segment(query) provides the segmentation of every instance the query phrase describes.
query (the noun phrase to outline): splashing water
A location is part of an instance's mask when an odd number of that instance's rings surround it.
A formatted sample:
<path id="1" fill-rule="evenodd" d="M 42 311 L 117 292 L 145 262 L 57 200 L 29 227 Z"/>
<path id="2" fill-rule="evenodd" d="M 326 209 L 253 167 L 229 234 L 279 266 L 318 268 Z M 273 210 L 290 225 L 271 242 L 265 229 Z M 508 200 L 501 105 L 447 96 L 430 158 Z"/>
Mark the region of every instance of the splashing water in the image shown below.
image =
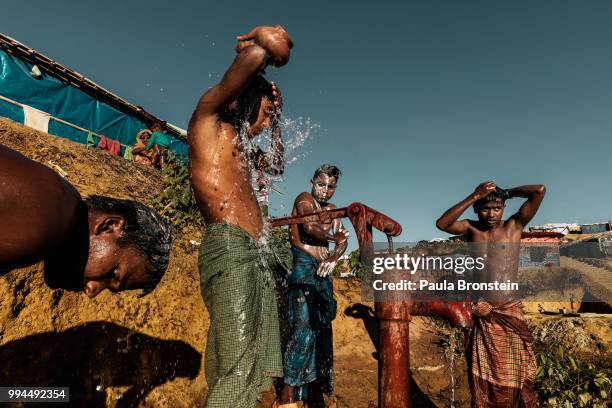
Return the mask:
<path id="1" fill-rule="evenodd" d="M 304 146 L 313 136 L 315 131 L 321 127 L 309 118 L 299 117 L 295 119 L 287 117 L 285 114 L 279 124 L 282 135 L 285 153 L 285 164 L 289 165 L 308 155 L 311 151 L 300 151 Z M 272 138 L 272 131 L 266 128 L 262 133 L 255 137 L 250 143 L 253 145 L 261 147 L 266 153 L 270 150 Z M 241 137 L 242 141 L 245 138 Z"/>
<path id="2" fill-rule="evenodd" d="M 312 153 L 312 148 L 307 147 L 309 143 L 314 137 L 320 126 L 309 118 L 299 117 L 294 119 L 283 115 L 280 125 L 284 148 L 284 159 L 285 167 L 292 165 Z M 261 148 L 263 151 L 268 152 L 265 159 L 272 160 L 272 155 L 271 149 L 272 141 L 272 134 L 271 130 L 267 129 L 251 141 L 252 144 Z M 279 191 L 278 185 L 284 180 L 282 176 L 268 176 L 268 191 Z"/>
<path id="3" fill-rule="evenodd" d="M 452 327 L 449 337 L 449 342 L 450 354 L 449 361 L 450 383 L 451 388 L 450 407 L 455 408 L 456 386 L 456 381 L 454 369 L 455 369 L 455 361 L 457 342 L 457 329 Z"/>
<path id="4" fill-rule="evenodd" d="M 314 134 L 321 126 L 312 122 L 310 118 L 297 117 L 297 119 L 283 118 L 281 125 L 281 129 L 283 133 L 285 141 L 285 147 L 286 165 L 291 164 L 308 155 L 312 151 L 297 152 L 302 149 L 307 141 L 312 138 Z"/>
<path id="5" fill-rule="evenodd" d="M 312 122 L 310 118 L 299 117 L 295 119 L 283 115 L 279 125 L 284 148 L 284 159 L 285 167 L 292 164 L 305 157 L 312 151 L 310 150 L 303 151 L 307 142 L 312 139 L 320 125 Z M 268 163 L 274 163 L 274 152 L 272 152 L 272 129 L 265 129 L 251 140 L 248 135 L 249 124 L 245 121 L 242 125 L 234 140 L 234 144 L 241 147 L 243 158 L 242 163 L 244 175 L 249 179 L 253 169 L 249 168 L 253 165 L 248 159 L 256 150 L 261 149 L 265 154 L 265 158 Z M 283 181 L 282 176 L 274 176 L 266 174 L 268 191 L 274 191 L 277 184 Z"/>
<path id="6" fill-rule="evenodd" d="M 289 118 L 284 115 L 279 124 L 284 150 L 284 160 L 285 166 L 292 164 L 308 155 L 311 151 L 302 151 L 305 144 L 312 139 L 314 133 L 320 126 L 312 122 L 310 118 L 297 117 L 297 119 Z M 234 145 L 238 147 L 241 155 L 241 171 L 246 180 L 250 180 L 253 186 L 254 164 L 250 159 L 259 148 L 263 151 L 267 163 L 275 163 L 274 152 L 271 151 L 273 138 L 271 129 L 265 129 L 251 140 L 248 133 L 249 125 L 245 120 L 233 140 Z M 267 266 L 267 257 L 274 254 L 270 252 L 271 230 L 269 223 L 263 223 L 263 230 L 258 243 L 260 258 L 263 265 Z M 266 174 L 268 191 L 274 191 L 274 184 L 284 181 L 282 177 Z M 242 183 L 235 182 L 233 188 L 227 194 L 225 199 L 229 200 L 236 191 L 242 191 Z M 233 216 L 235 208 L 231 207 L 229 215 Z M 285 281 L 276 283 L 285 286 Z M 214 180 L 212 184 L 217 184 Z"/>

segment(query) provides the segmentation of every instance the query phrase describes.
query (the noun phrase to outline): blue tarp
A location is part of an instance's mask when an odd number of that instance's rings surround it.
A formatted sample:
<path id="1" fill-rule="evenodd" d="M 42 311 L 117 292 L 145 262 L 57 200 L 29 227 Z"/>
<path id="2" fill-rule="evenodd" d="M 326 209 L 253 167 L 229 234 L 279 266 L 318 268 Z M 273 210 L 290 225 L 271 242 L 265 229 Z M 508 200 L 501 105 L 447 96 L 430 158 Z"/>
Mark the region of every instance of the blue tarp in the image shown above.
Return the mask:
<path id="1" fill-rule="evenodd" d="M 45 73 L 39 78 L 32 77 L 30 73 L 32 65 L 1 50 L 0 51 L 0 95 L 48 113 L 53 116 L 112 139 L 118 140 L 124 145 L 132 145 L 136 143 L 136 134 L 147 127 L 143 122 L 119 110 L 52 76 Z M 52 120 L 49 124 L 49 133 L 81 143 L 86 143 L 87 133 L 78 130 Z M 0 100 L 0 115 L 22 123 L 24 119 L 23 109 L 14 105 Z M 186 159 L 187 155 L 187 144 L 177 139 L 173 138 L 170 149 Z"/>

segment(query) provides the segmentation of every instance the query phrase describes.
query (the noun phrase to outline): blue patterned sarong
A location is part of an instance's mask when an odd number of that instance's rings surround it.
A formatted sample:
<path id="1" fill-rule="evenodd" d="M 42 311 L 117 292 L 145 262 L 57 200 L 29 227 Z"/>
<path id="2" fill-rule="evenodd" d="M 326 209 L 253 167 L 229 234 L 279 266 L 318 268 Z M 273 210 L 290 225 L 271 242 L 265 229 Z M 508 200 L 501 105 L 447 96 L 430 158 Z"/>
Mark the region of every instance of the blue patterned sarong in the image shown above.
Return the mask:
<path id="1" fill-rule="evenodd" d="M 284 382 L 289 385 L 294 386 L 294 399 L 301 400 L 307 398 L 307 384 L 316 380 L 321 392 L 328 395 L 333 394 L 333 361 L 332 322 L 336 315 L 336 302 L 333 295 L 333 289 L 331 277 L 321 278 L 315 274 L 320 263 L 309 254 L 292 246 L 293 262 L 293 269 L 287 278 L 289 287 L 288 298 L 289 338 L 285 348 L 284 363 Z"/>

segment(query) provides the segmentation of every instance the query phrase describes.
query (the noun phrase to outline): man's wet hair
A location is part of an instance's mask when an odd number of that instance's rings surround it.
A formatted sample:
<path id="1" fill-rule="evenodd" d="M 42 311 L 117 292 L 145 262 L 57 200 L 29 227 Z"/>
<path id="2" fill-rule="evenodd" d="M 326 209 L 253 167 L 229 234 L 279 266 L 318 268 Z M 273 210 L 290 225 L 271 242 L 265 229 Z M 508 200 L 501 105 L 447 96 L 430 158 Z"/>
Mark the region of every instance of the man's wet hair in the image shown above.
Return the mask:
<path id="1" fill-rule="evenodd" d="M 248 115 L 255 110 L 259 108 L 262 96 L 266 97 L 270 102 L 274 103 L 276 98 L 273 92 L 272 84 L 261 75 L 257 74 L 251 81 L 239 99 L 238 110 L 244 115 Z"/>
<path id="2" fill-rule="evenodd" d="M 131 246 L 141 253 L 148 261 L 152 277 L 145 285 L 142 296 L 151 292 L 161 280 L 168 266 L 169 256 L 172 240 L 172 225 L 170 221 L 148 206 L 136 201 L 93 195 L 86 199 L 88 207 L 92 210 L 122 216 L 125 222 L 122 229 L 122 233 L 116 244 L 122 247 Z"/>
<path id="3" fill-rule="evenodd" d="M 254 77 L 249 85 L 251 92 L 256 92 L 268 98 L 271 102 L 275 102 L 275 96 L 273 90 L 272 83 L 267 80 L 263 75 L 259 74 Z"/>
<path id="4" fill-rule="evenodd" d="M 496 186 L 496 189 L 483 198 L 477 201 L 473 204 L 473 208 L 476 209 L 481 208 L 485 205 L 492 202 L 501 202 L 502 205 L 505 205 L 505 201 L 509 198 L 509 194 L 506 190 Z"/>
<path id="5" fill-rule="evenodd" d="M 342 174 L 339 168 L 334 165 L 328 164 L 324 164 L 320 166 L 315 170 L 312 180 L 313 179 L 314 180 L 317 176 L 321 174 L 325 174 L 329 176 L 330 177 L 335 177 L 337 181 L 341 175 Z"/>

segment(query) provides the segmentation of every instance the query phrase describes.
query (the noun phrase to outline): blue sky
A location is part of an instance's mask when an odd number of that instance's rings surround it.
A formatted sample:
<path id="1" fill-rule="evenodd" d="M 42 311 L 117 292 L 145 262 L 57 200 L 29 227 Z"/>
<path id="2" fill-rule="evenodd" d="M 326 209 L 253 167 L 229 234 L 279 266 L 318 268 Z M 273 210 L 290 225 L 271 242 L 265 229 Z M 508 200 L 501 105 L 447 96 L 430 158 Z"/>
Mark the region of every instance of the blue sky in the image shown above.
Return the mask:
<path id="1" fill-rule="evenodd" d="M 376 1 L 256 1 L 69 1 L 53 2 L 33 0 L 24 2 L 4 2 L 0 16 L 0 30 L 81 73 L 128 100 L 173 123 L 185 127 L 200 93 L 216 83 L 234 57 L 235 36 L 261 24 L 283 24 L 296 42 L 290 63 L 281 69 L 268 68 L 268 76 L 279 84 L 284 96 L 287 116 L 308 118 L 319 126 L 286 172 L 285 181 L 279 186 L 284 195 L 272 195 L 272 206 L 277 216 L 289 212 L 294 196 L 306 189 L 313 170 L 321 163 L 335 163 L 344 171 L 334 201 L 341 206 L 357 200 L 384 212 L 401 222 L 404 227 L 403 241 L 412 241 L 446 235 L 435 229 L 434 220 L 452 204 L 465 197 L 479 182 L 491 179 L 503 187 L 542 182 L 548 186 L 548 194 L 533 224 L 552 222 L 593 222 L 611 219 L 612 90 L 612 3 L 605 1 Z M 520 201 L 512 200 L 507 211 L 515 211 Z"/>

